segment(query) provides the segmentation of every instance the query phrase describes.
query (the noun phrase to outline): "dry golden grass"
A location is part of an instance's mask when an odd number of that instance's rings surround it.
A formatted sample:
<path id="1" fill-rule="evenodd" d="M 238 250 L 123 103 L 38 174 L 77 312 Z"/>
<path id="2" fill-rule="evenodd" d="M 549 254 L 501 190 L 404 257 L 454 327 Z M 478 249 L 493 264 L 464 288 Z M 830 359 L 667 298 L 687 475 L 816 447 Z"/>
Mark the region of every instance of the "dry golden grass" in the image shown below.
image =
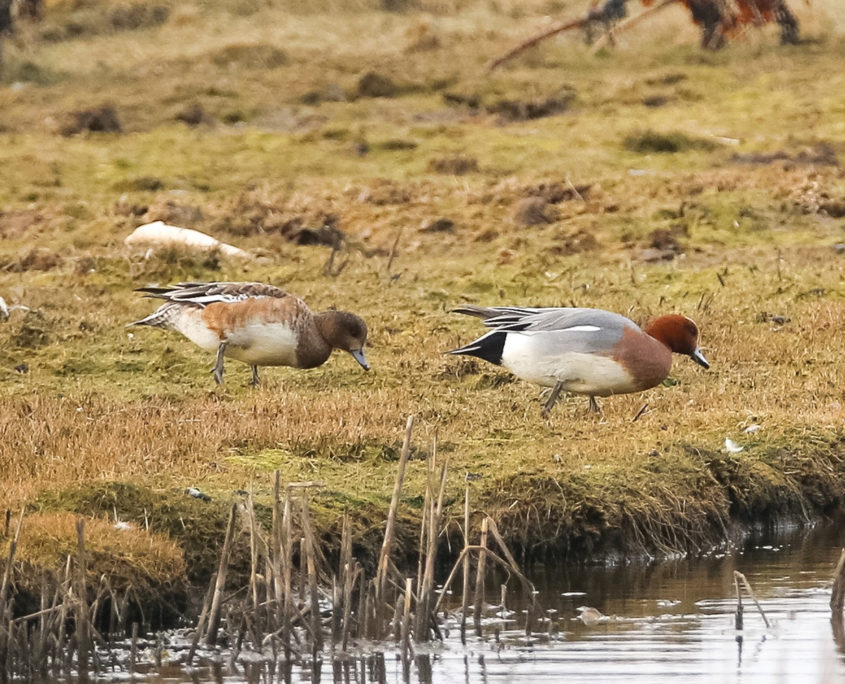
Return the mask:
<path id="1" fill-rule="evenodd" d="M 182 551 L 173 540 L 163 535 L 149 533 L 136 527 L 119 528 L 113 523 L 94 518 L 83 519 L 88 583 L 96 587 L 104 577 L 108 579 L 112 591 L 123 591 L 131 587 L 142 596 L 148 589 L 184 581 L 185 567 Z M 18 581 L 19 588 L 37 592 L 41 572 L 49 572 L 54 577 L 61 577 L 69 557 L 77 557 L 78 551 L 77 522 L 80 516 L 68 513 L 36 513 L 25 516 L 15 562 L 25 569 Z M 4 561 L 8 556 L 8 542 L 3 547 Z"/>
<path id="2" fill-rule="evenodd" d="M 0 137 L 0 297 L 33 308 L 0 324 L 0 481 L 10 507 L 27 501 L 46 508 L 143 517 L 140 496 L 150 497 L 152 529 L 181 537 L 181 544 L 206 548 L 219 523 L 194 533 L 178 523 L 180 513 L 217 520 L 234 491 L 254 484 L 260 503 L 268 499 L 273 469 L 287 480 L 321 480 L 319 523 L 330 538 L 342 507 L 356 508 L 358 533 L 375 537 L 390 493 L 405 417 L 419 415 L 416 448 L 427 450 L 435 431 L 451 460 L 450 497 L 459 497 L 469 472 L 475 508 L 494 513 L 511 539 L 533 546 L 589 552 L 604 540 L 651 551 L 694 547 L 723 535 L 732 521 L 828 510 L 843 496 L 842 334 L 845 320 L 840 204 L 845 203 L 845 178 L 834 158 L 845 152 L 841 119 L 842 47 L 816 33 L 808 45 L 781 49 L 768 29 L 715 55 L 698 52 L 696 30 L 678 13 L 626 37 L 618 51 L 592 57 L 574 35 L 549 44 L 488 79 L 482 72 L 488 60 L 544 23 L 545 3 L 433 3 L 425 13 L 387 14 L 365 4 L 325 3 L 329 11 L 290 6 L 235 12 L 224 6 L 181 4 L 163 26 L 43 43 L 34 31 L 6 51 L 14 74 L 29 60 L 44 83 L 0 90 Z M 566 398 L 547 424 L 539 418 L 539 391 L 486 364 L 442 355 L 480 333 L 479 323 L 447 312 L 464 303 L 592 306 L 626 313 L 638 320 L 674 310 L 696 318 L 712 368 L 708 373 L 679 357 L 667 387 L 605 400 L 602 421 L 586 413 L 586 398 Z M 362 313 L 371 328 L 370 374 L 342 354 L 313 372 L 267 369 L 261 389 L 247 388 L 248 369 L 229 361 L 226 386 L 215 389 L 209 371 L 212 359 L 173 334 L 122 327 L 153 309 L 132 287 L 188 279 L 262 280 L 282 285 L 320 310 L 333 306 Z M 261 255 L 246 266 L 171 252 L 151 258 L 125 252 L 121 240 L 136 224 L 159 218 L 198 227 Z M 102 100 L 114 103 L 129 134 L 57 136 L 46 119 Z M 332 214 L 349 237 L 337 275 L 325 274 L 329 248 L 292 245 L 281 236 L 287 221 L 317 226 Z M 501 100 L 542 101 L 566 86 L 577 94 L 571 108 L 558 116 L 507 123 L 493 110 Z M 588 185 L 583 197 L 552 203 L 549 225 L 525 226 L 515 216 L 520 200 L 570 187 Z M 392 77 L 399 90 L 394 98 L 355 97 L 358 79 L 370 70 Z M 665 264 L 645 260 L 657 228 L 674 235 L 681 253 Z M 173 117 L 192 103 L 200 103 L 216 123 L 189 129 Z M 408 510 L 419 509 L 425 468 L 413 461 L 408 477 Z M 474 161 L 461 176 L 435 171 L 455 156 Z M 347 93 L 346 101 L 300 99 L 333 86 Z M 207 507 L 183 493 L 193 485 L 214 497 Z M 423 230 L 440 217 L 454 221 L 451 233 Z M 642 150 L 665 141 L 681 146 L 675 154 Z M 124 500 L 109 494 L 116 483 L 131 483 Z M 724 452 L 725 437 L 746 447 L 736 455 Z M 446 103 L 473 96 L 479 109 Z M 650 409 L 636 422 L 630 421 L 645 401 Z"/>

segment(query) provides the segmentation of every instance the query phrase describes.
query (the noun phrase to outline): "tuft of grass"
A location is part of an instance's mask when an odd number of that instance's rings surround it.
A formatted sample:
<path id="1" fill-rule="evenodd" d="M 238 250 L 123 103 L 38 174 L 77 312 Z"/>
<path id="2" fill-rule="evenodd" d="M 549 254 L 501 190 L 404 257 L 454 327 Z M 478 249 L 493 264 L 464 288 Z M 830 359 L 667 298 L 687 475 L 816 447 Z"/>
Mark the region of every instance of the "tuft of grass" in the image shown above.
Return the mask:
<path id="1" fill-rule="evenodd" d="M 184 583 L 186 569 L 181 549 L 170 537 L 146 531 L 135 524 L 123 525 L 96 518 L 86 518 L 85 523 L 85 540 L 88 581 L 95 586 L 103 576 L 108 578 L 113 591 L 123 591 L 131 587 L 141 596 L 162 586 Z M 26 572 L 20 573 L 18 589 L 38 593 L 38 579 L 45 570 L 57 577 L 69 558 L 77 554 L 77 536 L 76 523 L 80 516 L 68 512 L 27 514 L 24 520 L 24 529 L 16 553 L 16 563 L 26 568 Z M 0 538 L 7 548 L 10 540 Z M 3 547 L 3 556 L 7 556 L 7 549 Z"/>

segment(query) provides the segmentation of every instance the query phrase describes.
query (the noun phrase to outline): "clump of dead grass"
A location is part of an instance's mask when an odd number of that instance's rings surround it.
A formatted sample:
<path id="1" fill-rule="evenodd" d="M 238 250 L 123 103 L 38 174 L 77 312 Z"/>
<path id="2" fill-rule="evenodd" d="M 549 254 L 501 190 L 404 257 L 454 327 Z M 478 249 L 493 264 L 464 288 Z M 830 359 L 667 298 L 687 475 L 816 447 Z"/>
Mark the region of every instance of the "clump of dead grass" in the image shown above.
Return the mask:
<path id="1" fill-rule="evenodd" d="M 124 591 L 132 586 L 140 595 L 151 589 L 180 583 L 184 580 L 186 568 L 181 550 L 175 542 L 167 536 L 146 531 L 135 523 L 122 525 L 102 519 L 90 518 L 85 520 L 85 541 L 88 581 L 93 585 L 98 584 L 101 577 L 108 577 L 113 591 Z M 77 522 L 80 516 L 67 512 L 26 514 L 16 553 L 16 563 L 26 569 L 17 580 L 20 589 L 36 591 L 38 587 L 33 582 L 45 572 L 58 576 L 70 557 L 77 555 Z M 10 540 L 6 539 L 2 555 L 4 559 L 8 556 L 6 548 Z"/>

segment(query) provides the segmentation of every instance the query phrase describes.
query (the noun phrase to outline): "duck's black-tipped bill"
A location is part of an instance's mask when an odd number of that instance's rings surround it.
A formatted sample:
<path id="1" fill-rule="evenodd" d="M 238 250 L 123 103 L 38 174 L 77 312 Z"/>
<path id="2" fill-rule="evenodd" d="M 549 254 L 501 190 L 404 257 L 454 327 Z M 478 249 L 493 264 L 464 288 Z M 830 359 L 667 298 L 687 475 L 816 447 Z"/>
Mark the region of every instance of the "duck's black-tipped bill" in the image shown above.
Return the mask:
<path id="1" fill-rule="evenodd" d="M 365 357 L 363 349 L 359 349 L 357 350 L 351 350 L 350 353 L 366 372 L 371 369 Z"/>
<path id="2" fill-rule="evenodd" d="M 710 364 L 703 355 L 700 349 L 696 349 L 689 355 L 693 360 L 704 368 L 709 370 Z"/>

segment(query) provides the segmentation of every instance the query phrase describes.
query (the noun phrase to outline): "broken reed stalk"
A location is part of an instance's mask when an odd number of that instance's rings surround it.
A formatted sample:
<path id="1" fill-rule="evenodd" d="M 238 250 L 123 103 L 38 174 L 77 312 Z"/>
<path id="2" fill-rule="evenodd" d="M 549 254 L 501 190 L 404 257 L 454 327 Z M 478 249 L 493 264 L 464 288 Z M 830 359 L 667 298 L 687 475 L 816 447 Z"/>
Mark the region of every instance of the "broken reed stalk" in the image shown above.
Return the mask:
<path id="1" fill-rule="evenodd" d="M 11 541 L 5 569 L 3 575 L 2 584 L 0 584 L 0 660 L 3 664 L 0 668 L 0 677 L 5 681 L 11 678 L 14 672 L 14 667 L 11 661 L 10 652 L 10 646 L 13 641 L 11 600 L 7 605 L 7 592 L 11 582 L 14 561 L 22 527 L 25 508 L 22 508 L 14 537 Z M 5 531 L 7 537 L 10 525 L 11 511 L 7 509 L 6 514 Z M 9 618 L 5 618 L 8 612 Z"/>
<path id="2" fill-rule="evenodd" d="M 770 628 L 770 624 L 764 611 L 754 595 L 751 587 L 744 574 L 734 570 L 734 577 L 740 580 L 752 601 L 753 601 L 759 612 L 765 624 L 766 628 Z"/>
<path id="3" fill-rule="evenodd" d="M 89 623 L 86 578 L 87 568 L 84 537 L 84 518 L 79 518 L 76 523 L 77 537 L 77 600 L 76 623 L 77 655 L 77 667 L 80 673 L 86 674 L 88 670 L 89 648 Z"/>
<path id="4" fill-rule="evenodd" d="M 252 609 L 257 614 L 260 606 L 258 594 L 258 536 L 254 505 L 253 486 L 252 480 L 250 482 L 248 492 L 248 498 L 247 513 L 249 525 L 250 541 L 250 588 L 252 603 Z"/>
<path id="5" fill-rule="evenodd" d="M 302 525 L 305 542 L 305 551 L 307 570 L 312 629 L 312 644 L 314 654 L 322 650 L 322 632 L 320 620 L 319 593 L 317 580 L 316 547 L 315 535 L 310 520 L 308 492 L 307 488 L 302 488 L 301 510 L 301 517 Z"/>
<path id="6" fill-rule="evenodd" d="M 283 642 L 286 660 L 290 660 L 291 650 L 291 616 L 294 610 L 294 604 L 292 594 L 292 581 L 293 547 L 291 501 L 290 493 L 286 490 L 279 543 L 279 547 L 282 560 L 283 584 L 282 628 Z"/>
<path id="7" fill-rule="evenodd" d="M 345 650 L 348 642 L 349 628 L 349 621 L 351 617 L 351 598 L 355 572 L 352 559 L 351 524 L 348 510 L 344 510 L 342 522 L 341 549 L 338 572 L 340 600 L 340 604 L 335 603 L 333 613 L 333 626 L 337 620 L 337 629 L 339 635 L 333 634 L 333 641 L 340 641 L 342 650 Z M 343 606 L 340 611 L 338 605 Z"/>
<path id="8" fill-rule="evenodd" d="M 743 630 L 744 624 L 743 616 L 744 608 L 743 608 L 741 591 L 738 573 L 734 572 L 734 578 L 737 601 L 737 606 L 735 614 L 735 630 L 739 632 Z"/>
<path id="9" fill-rule="evenodd" d="M 845 604 L 845 548 L 843 548 L 833 574 L 833 582 L 830 601 L 832 629 L 834 640 L 840 651 L 845 652 L 845 622 L 843 618 L 843 604 Z"/>
<path id="10" fill-rule="evenodd" d="M 395 258 L 397 254 L 398 246 L 400 240 L 402 236 L 404 226 L 400 226 L 398 230 L 395 238 L 390 250 L 388 260 L 386 267 L 386 272 L 389 278 L 391 275 L 391 268 L 393 264 Z"/>
<path id="11" fill-rule="evenodd" d="M 410 577 L 405 579 L 404 607 L 401 628 L 401 646 L 403 657 L 407 658 L 410 647 L 409 629 L 410 627 L 410 615 L 413 592 L 413 578 Z"/>
<path id="12" fill-rule="evenodd" d="M 283 578 L 282 529 L 282 519 L 280 505 L 280 471 L 276 470 L 274 476 L 272 515 L 271 521 L 269 565 L 272 579 L 268 584 L 268 588 L 272 586 L 276 622 L 282 621 L 284 589 L 282 584 Z M 268 613 L 273 612 L 268 609 Z"/>
<path id="13" fill-rule="evenodd" d="M 481 624 L 481 619 L 484 594 L 484 584 L 487 544 L 489 525 L 489 518 L 482 519 L 480 547 L 477 563 L 477 568 L 475 584 L 474 607 L 474 615 L 473 613 L 475 631 L 478 637 L 482 637 Z"/>
<path id="14" fill-rule="evenodd" d="M 215 572 L 212 577 L 205 595 L 197 625 L 187 657 L 187 665 L 190 666 L 208 620 L 209 612 L 217 576 Z"/>
<path id="15" fill-rule="evenodd" d="M 411 436 L 415 421 L 415 416 L 411 415 L 407 420 L 403 444 L 394 488 L 385 529 L 385 534 L 379 558 L 375 588 L 375 595 L 376 609 L 380 614 L 382 606 L 386 604 L 385 595 L 386 583 L 391 549 L 394 539 L 394 531 L 397 511 L 405 472 L 411 449 Z M 376 638 L 383 638 L 381 620 L 376 620 Z"/>
<path id="16" fill-rule="evenodd" d="M 470 567 L 468 550 L 470 546 L 469 541 L 469 486 L 467 485 L 465 490 L 464 513 L 464 540 L 465 542 L 463 558 L 463 575 L 461 621 L 460 631 L 461 643 L 466 645 L 466 624 L 469 600 Z"/>
<path id="17" fill-rule="evenodd" d="M 41 578 L 40 609 L 38 632 L 38 638 L 33 659 L 38 665 L 41 674 L 46 676 L 46 648 L 48 629 L 48 613 L 49 609 L 48 602 L 48 572 L 45 568 L 42 572 Z"/>
<path id="18" fill-rule="evenodd" d="M 430 484 L 432 465 L 431 466 L 432 456 L 427 459 L 426 465 L 427 473 L 427 484 L 425 490 L 421 516 L 417 563 L 417 571 L 416 576 L 420 582 L 423 575 L 423 571 L 427 547 L 427 537 L 429 530 L 428 522 L 429 512 L 433 505 Z"/>
<path id="19" fill-rule="evenodd" d="M 137 659 L 137 650 L 138 628 L 138 623 L 133 621 L 131 629 L 131 645 L 129 667 L 129 674 L 133 674 L 135 670 Z"/>
<path id="20" fill-rule="evenodd" d="M 234 539 L 237 513 L 237 505 L 232 503 L 216 578 L 214 592 L 209 613 L 209 618 L 205 641 L 208 646 L 215 646 L 217 639 L 217 635 L 220 624 L 222 604 L 222 597 L 228 571 L 229 559 Z"/>
<path id="21" fill-rule="evenodd" d="M 461 550 L 457 560 L 446 580 L 441 587 L 438 593 L 438 598 L 432 611 L 435 615 L 439 610 L 441 605 L 457 574 L 458 570 L 462 568 L 461 562 L 472 552 L 480 550 L 481 546 L 470 546 Z M 487 547 L 486 552 L 489 559 L 499 564 L 507 573 L 512 573 L 512 566 L 506 561 Z"/>
<path id="22" fill-rule="evenodd" d="M 521 571 L 519 567 L 501 535 L 494 520 L 487 515 L 489 529 L 506 560 L 509 568 L 515 574 L 522 584 L 524 589 L 531 598 L 532 604 L 535 602 L 536 591 L 534 586 Z M 489 550 L 488 551 L 491 557 L 495 557 Z"/>
<path id="23" fill-rule="evenodd" d="M 24 517 L 25 507 L 23 507 L 19 516 L 14 536 L 10 543 L 8 555 L 2 581 L 0 585 L 0 625 L 4 625 L 5 621 L 7 592 L 11 582 L 11 574 L 22 527 Z M 9 528 L 11 512 L 7 508 L 5 528 L 7 537 Z"/>
<path id="24" fill-rule="evenodd" d="M 442 516 L 443 502 L 449 458 L 448 452 L 440 470 L 438 480 L 433 482 L 433 476 L 437 474 L 437 456 L 438 436 L 436 431 L 432 443 L 432 450 L 428 466 L 427 491 L 430 489 L 428 517 L 424 516 L 423 523 L 429 525 L 426 537 L 425 560 L 424 569 L 418 577 L 418 588 L 419 596 L 416 619 L 415 637 L 418 642 L 428 641 L 429 625 L 433 627 L 437 636 L 439 636 L 436 619 L 432 614 L 431 608 L 434 594 L 434 579 L 440 523 Z M 434 495 L 435 487 L 437 487 L 436 501 Z"/>
<path id="25" fill-rule="evenodd" d="M 845 604 L 845 548 L 843 548 L 833 574 L 833 582 L 830 603 L 831 609 L 836 617 L 841 621 L 842 619 L 843 604 Z"/>

